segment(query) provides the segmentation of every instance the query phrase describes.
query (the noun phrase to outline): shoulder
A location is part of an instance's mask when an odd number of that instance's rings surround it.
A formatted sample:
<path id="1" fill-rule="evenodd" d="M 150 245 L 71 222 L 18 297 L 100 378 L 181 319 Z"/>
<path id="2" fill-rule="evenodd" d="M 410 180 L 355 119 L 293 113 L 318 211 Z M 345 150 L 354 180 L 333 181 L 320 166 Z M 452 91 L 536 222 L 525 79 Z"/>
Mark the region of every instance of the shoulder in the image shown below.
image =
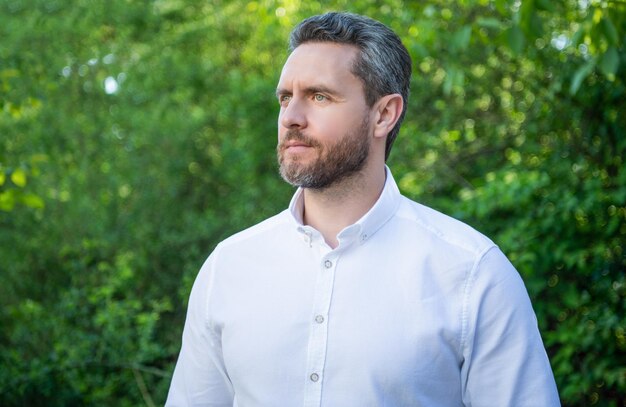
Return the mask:
<path id="1" fill-rule="evenodd" d="M 201 276 L 205 275 L 206 283 L 211 285 L 211 281 L 215 278 L 216 268 L 226 265 L 232 265 L 259 254 L 271 251 L 274 248 L 279 246 L 275 244 L 276 239 L 286 240 L 284 238 L 291 230 L 295 229 L 294 225 L 294 221 L 287 209 L 256 224 L 234 234 L 218 243 L 201 267 L 199 275 Z"/>
<path id="2" fill-rule="evenodd" d="M 521 302 L 527 301 L 527 294 L 520 275 L 502 251 L 491 239 L 465 223 L 433 209 L 405 198 L 399 208 L 397 216 L 402 219 L 402 223 L 410 224 L 416 230 L 419 241 L 414 242 L 424 248 L 430 255 L 439 259 L 432 262 L 443 266 L 449 270 L 453 269 L 461 271 L 463 278 L 464 302 L 467 307 L 470 300 L 480 301 L 487 292 L 501 292 L 503 296 L 509 295 L 512 300 L 515 296 Z"/>
<path id="3" fill-rule="evenodd" d="M 437 243 L 437 244 L 446 246 L 450 249 L 454 249 L 478 256 L 479 256 L 495 246 L 493 241 L 472 227 L 463 222 L 429 207 L 411 200 L 403 196 L 400 205 L 396 214 L 396 218 L 409 225 L 413 228 L 424 238 Z"/>
<path id="4" fill-rule="evenodd" d="M 260 242 L 265 242 L 273 236 L 281 235 L 288 231 L 295 229 L 294 221 L 287 209 L 254 225 L 232 235 L 219 243 L 214 251 L 219 251 L 230 248 L 240 248 L 249 245 L 254 245 Z"/>

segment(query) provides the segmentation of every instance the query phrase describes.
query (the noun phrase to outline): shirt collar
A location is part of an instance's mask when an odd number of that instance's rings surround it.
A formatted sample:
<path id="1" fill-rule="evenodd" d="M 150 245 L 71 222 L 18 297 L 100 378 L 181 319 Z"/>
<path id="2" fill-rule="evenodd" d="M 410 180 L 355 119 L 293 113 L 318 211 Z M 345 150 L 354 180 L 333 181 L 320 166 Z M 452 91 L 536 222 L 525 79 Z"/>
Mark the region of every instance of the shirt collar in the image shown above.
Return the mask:
<path id="1" fill-rule="evenodd" d="M 385 165 L 386 178 L 383 190 L 380 196 L 372 208 L 355 223 L 343 229 L 338 235 L 340 244 L 346 240 L 351 241 L 358 238 L 359 242 L 363 243 L 373 236 L 396 212 L 400 203 L 401 195 L 396 183 L 389 168 Z M 311 232 L 315 229 L 303 224 L 303 213 L 304 203 L 303 188 L 298 188 L 291 200 L 289 207 L 289 211 L 299 231 L 308 234 L 310 239 Z"/>

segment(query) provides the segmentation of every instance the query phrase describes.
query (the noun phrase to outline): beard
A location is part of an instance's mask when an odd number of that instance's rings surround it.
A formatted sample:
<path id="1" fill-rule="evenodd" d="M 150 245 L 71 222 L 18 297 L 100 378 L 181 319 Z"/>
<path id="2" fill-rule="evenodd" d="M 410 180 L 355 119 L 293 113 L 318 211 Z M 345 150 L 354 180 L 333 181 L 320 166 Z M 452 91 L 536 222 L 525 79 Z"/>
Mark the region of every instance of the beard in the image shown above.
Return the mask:
<path id="1" fill-rule="evenodd" d="M 368 136 L 369 126 L 369 118 L 366 114 L 359 127 L 348 132 L 334 144 L 325 145 L 305 135 L 296 129 L 289 130 L 284 138 L 277 147 L 277 156 L 280 168 L 280 176 L 292 186 L 321 190 L 329 187 L 333 184 L 351 177 L 362 170 L 369 156 L 370 140 Z M 306 164 L 297 156 L 292 156 L 289 160 L 285 158 L 286 142 L 294 140 L 304 143 L 317 151 L 317 157 L 311 162 Z"/>

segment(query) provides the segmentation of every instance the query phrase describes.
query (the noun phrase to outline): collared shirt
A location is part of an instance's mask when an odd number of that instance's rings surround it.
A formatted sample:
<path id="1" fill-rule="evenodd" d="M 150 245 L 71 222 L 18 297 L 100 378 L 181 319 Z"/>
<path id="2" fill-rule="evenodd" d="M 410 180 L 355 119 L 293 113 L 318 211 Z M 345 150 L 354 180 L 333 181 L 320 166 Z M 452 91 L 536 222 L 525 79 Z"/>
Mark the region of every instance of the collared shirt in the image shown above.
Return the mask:
<path id="1" fill-rule="evenodd" d="M 378 201 L 364 217 L 338 234 L 339 246 L 331 250 L 318 231 L 302 223 L 303 193 L 298 189 L 287 210 L 220 243 L 202 267 L 192 289 L 180 352 L 166 406 L 310 407 L 453 406 L 560 406 L 555 383 L 527 293 L 520 276 L 499 249 L 487 238 L 461 222 L 402 197 L 388 169 L 386 183 Z"/>

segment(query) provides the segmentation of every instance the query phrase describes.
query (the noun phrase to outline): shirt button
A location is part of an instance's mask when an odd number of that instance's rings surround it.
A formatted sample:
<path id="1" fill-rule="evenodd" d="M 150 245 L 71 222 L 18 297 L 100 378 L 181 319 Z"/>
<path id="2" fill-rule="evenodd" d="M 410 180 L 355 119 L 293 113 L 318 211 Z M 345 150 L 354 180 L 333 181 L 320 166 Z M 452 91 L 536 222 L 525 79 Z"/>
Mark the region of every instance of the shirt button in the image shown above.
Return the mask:
<path id="1" fill-rule="evenodd" d="M 316 373 L 314 373 L 310 375 L 310 380 L 314 382 L 317 382 L 319 379 L 319 375 Z"/>
<path id="2" fill-rule="evenodd" d="M 319 324 L 323 323 L 324 321 L 324 317 L 322 315 L 318 315 L 315 317 L 315 321 Z"/>
<path id="3" fill-rule="evenodd" d="M 325 268 L 329 269 L 330 268 L 332 267 L 332 261 L 328 260 L 327 259 L 324 263 Z"/>

